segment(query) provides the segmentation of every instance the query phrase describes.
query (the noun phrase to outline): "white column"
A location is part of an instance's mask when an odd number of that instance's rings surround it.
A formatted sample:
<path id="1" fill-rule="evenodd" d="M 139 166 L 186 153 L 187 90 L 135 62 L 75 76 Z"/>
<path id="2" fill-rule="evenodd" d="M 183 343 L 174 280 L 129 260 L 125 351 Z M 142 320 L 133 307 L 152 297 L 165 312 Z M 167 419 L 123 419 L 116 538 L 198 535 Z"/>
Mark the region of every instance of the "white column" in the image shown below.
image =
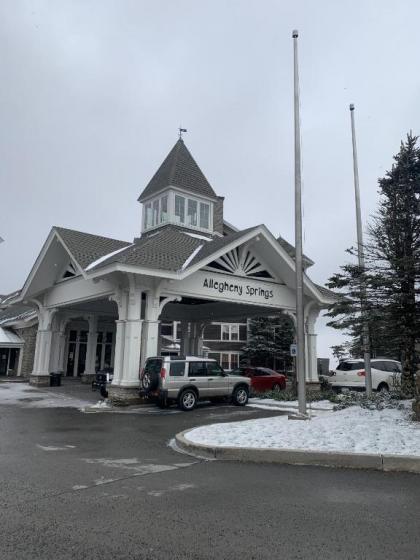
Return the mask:
<path id="1" fill-rule="evenodd" d="M 159 327 L 160 323 L 159 318 L 161 310 L 160 307 L 160 300 L 159 291 L 155 290 L 152 292 L 147 292 L 146 297 L 145 319 L 143 325 L 144 333 L 143 338 L 142 364 L 148 357 L 157 356 L 158 354 L 159 338 Z"/>
<path id="2" fill-rule="evenodd" d="M 114 358 L 114 371 L 113 384 L 119 385 L 119 381 L 122 377 L 123 373 L 124 351 L 125 335 L 125 320 L 118 319 L 116 322 L 115 349 Z"/>
<path id="3" fill-rule="evenodd" d="M 190 323 L 182 320 L 181 325 L 181 340 L 180 349 L 181 355 L 186 356 L 192 354 L 191 347 L 191 336 Z"/>
<path id="4" fill-rule="evenodd" d="M 124 388 L 139 388 L 139 382 L 140 357 L 141 345 L 142 328 L 141 311 L 141 303 L 142 291 L 135 275 L 128 275 L 129 285 L 128 292 L 121 291 L 116 298 L 119 309 L 119 320 L 124 322 L 124 328 L 121 323 L 117 323 L 118 332 L 115 351 L 116 355 L 117 373 L 114 377 L 112 385 Z"/>
<path id="5" fill-rule="evenodd" d="M 306 345 L 305 376 L 307 382 L 318 383 L 319 381 L 318 377 L 317 356 L 317 336 L 315 332 L 315 324 L 320 311 L 312 301 L 306 306 L 305 313 L 305 341 Z"/>
<path id="6" fill-rule="evenodd" d="M 48 384 L 48 377 L 50 373 L 51 347 L 53 334 L 51 325 L 56 309 L 51 309 L 40 307 L 38 310 L 38 328 L 36 342 L 33 370 L 31 376 L 31 383 L 36 384 Z"/>
<path id="7" fill-rule="evenodd" d="M 84 380 L 87 381 L 95 375 L 96 350 L 97 342 L 97 326 L 98 320 L 96 315 L 90 315 L 86 317 L 89 327 L 88 335 L 86 356 L 85 365 L 85 370 L 83 374 Z"/>

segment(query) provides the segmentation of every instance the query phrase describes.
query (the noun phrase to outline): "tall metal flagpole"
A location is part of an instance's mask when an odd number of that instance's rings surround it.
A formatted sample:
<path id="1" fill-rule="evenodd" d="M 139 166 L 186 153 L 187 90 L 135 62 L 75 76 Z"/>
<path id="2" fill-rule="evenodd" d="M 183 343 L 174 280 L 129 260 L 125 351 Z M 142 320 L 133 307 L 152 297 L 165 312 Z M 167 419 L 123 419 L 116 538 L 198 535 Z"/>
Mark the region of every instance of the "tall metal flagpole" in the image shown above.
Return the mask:
<path id="1" fill-rule="evenodd" d="M 297 350 L 296 371 L 298 383 L 298 393 L 299 411 L 302 415 L 306 415 L 306 397 L 305 374 L 305 345 L 304 322 L 303 283 L 302 235 L 302 215 L 301 192 L 301 156 L 300 133 L 299 83 L 298 66 L 298 31 L 294 30 L 292 34 L 294 47 L 294 129 L 295 151 L 295 257 L 296 279 L 296 296 Z"/>
<path id="2" fill-rule="evenodd" d="M 355 193 L 356 216 L 357 230 L 358 260 L 360 270 L 364 273 L 365 267 L 363 236 L 361 214 L 360 196 L 359 181 L 355 127 L 354 110 L 354 104 L 350 104 L 351 126 L 352 136 L 353 158 L 354 183 Z M 366 393 L 369 398 L 372 394 L 372 382 L 370 358 L 369 326 L 367 321 L 365 305 L 366 295 L 366 287 L 363 279 L 361 287 L 361 307 L 362 331 L 364 358 L 365 380 Z"/>

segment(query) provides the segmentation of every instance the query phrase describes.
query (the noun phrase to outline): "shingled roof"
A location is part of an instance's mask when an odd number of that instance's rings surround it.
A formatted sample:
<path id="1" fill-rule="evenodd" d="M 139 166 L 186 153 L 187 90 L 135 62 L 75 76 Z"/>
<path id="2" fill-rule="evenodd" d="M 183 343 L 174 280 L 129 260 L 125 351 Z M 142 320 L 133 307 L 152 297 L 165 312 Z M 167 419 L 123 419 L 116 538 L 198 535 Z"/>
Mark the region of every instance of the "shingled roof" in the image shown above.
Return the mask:
<path id="1" fill-rule="evenodd" d="M 277 239 L 277 241 L 283 248 L 294 261 L 295 259 L 295 247 L 292 245 L 286 240 L 282 237 L 280 235 Z M 304 267 L 306 268 L 313 265 L 315 263 L 310 258 L 305 255 L 302 255 Z"/>
<path id="2" fill-rule="evenodd" d="M 156 233 L 141 237 L 125 249 L 94 266 L 89 270 L 96 270 L 112 263 L 117 263 L 154 269 L 165 270 L 175 272 L 181 269 L 184 264 L 191 255 L 200 245 L 209 243 L 200 236 L 194 236 L 176 226 L 167 226 L 157 230 Z"/>
<path id="3" fill-rule="evenodd" d="M 54 227 L 54 229 L 59 235 L 70 252 L 81 268 L 85 269 L 90 264 L 98 259 L 126 246 L 130 246 L 129 242 L 114 239 L 82 232 L 70 229 L 59 227 Z"/>
<path id="4" fill-rule="evenodd" d="M 195 194 L 213 198 L 217 197 L 215 192 L 197 164 L 181 138 L 176 143 L 170 152 L 139 197 L 140 202 L 156 194 L 170 186 L 178 187 Z"/>

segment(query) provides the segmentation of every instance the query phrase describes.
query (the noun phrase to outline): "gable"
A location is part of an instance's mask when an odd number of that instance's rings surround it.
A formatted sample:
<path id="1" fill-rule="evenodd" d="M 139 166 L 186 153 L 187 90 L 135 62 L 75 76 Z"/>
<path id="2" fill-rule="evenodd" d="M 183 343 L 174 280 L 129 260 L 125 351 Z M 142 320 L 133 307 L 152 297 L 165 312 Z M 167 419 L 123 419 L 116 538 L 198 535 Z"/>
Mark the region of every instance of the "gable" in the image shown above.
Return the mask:
<path id="1" fill-rule="evenodd" d="M 255 255 L 251 249 L 246 244 L 234 248 L 208 264 L 206 268 L 210 270 L 217 271 L 238 276 L 254 278 L 270 279 L 274 279 L 273 275 L 269 271 L 267 266 L 261 263 L 261 259 Z"/>

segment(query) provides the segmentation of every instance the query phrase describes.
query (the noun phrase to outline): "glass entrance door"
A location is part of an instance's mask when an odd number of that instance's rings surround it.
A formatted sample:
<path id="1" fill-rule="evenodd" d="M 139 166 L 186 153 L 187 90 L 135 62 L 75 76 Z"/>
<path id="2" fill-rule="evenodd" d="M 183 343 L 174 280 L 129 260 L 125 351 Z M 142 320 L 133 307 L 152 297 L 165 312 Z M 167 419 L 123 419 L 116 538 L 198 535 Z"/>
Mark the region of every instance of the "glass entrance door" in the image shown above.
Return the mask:
<path id="1" fill-rule="evenodd" d="M 85 370 L 87 348 L 88 330 L 70 330 L 67 357 L 66 376 L 81 376 Z"/>
<path id="2" fill-rule="evenodd" d="M 9 349 L 7 348 L 0 348 L 0 375 L 7 375 L 7 371 L 9 355 Z"/>

